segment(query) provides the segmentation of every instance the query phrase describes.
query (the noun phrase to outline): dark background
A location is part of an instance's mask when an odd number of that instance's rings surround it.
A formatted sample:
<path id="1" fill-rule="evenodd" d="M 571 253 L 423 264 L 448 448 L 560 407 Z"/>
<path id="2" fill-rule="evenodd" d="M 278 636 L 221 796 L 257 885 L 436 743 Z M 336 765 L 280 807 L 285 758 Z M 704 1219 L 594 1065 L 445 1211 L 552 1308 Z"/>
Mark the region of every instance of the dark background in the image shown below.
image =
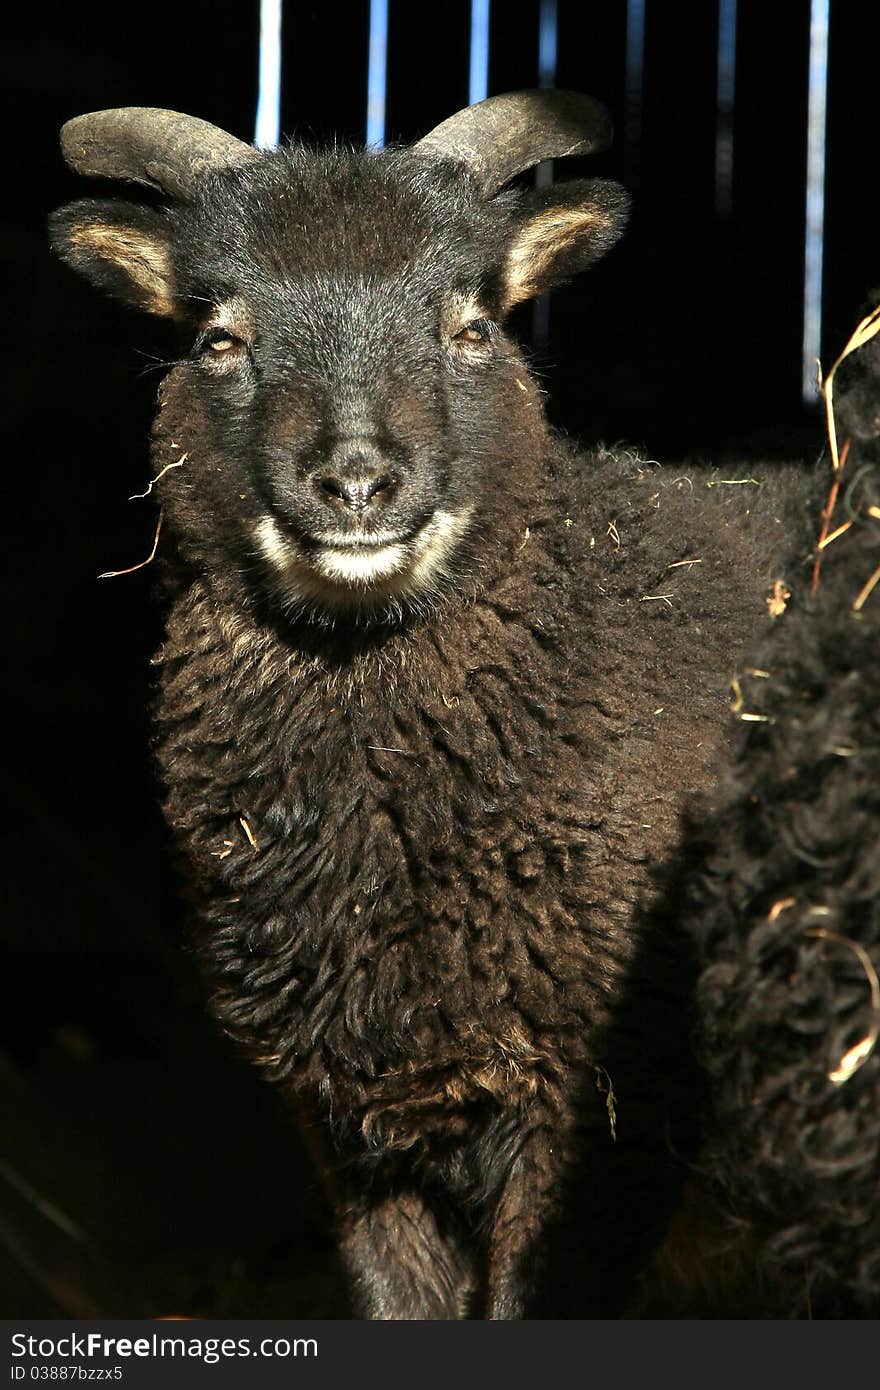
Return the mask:
<path id="1" fill-rule="evenodd" d="M 165 342 L 160 328 L 101 300 L 46 253 L 46 212 L 82 191 L 57 156 L 57 128 L 78 112 L 136 103 L 184 109 L 251 139 L 256 98 L 258 5 L 152 2 L 35 7 L 8 23 L 3 56 L 8 212 L 4 228 L 7 421 L 3 547 L 9 570 L 5 608 L 5 945 L 0 992 L 0 1093 L 6 1142 L 0 1168 L 0 1312 L 7 1316 L 93 1315 L 345 1316 L 319 1192 L 275 1095 L 239 1062 L 208 1022 L 183 937 L 148 754 L 149 655 L 162 632 L 148 571 L 98 583 L 97 572 L 133 564 L 149 552 L 156 520 L 150 501 L 128 501 L 150 478 L 146 440 Z M 802 408 L 800 359 L 809 0 L 739 0 L 733 214 L 714 214 L 716 7 L 708 1 L 647 0 L 642 140 L 623 142 L 581 171 L 622 177 L 636 198 L 632 231 L 605 264 L 552 302 L 549 345 L 537 358 L 555 422 L 586 439 L 632 439 L 658 457 L 817 453 L 822 441 L 818 411 Z M 880 272 L 874 120 L 880 11 L 874 0 L 833 0 L 830 45 L 824 361 L 837 354 Z M 286 3 L 283 130 L 306 139 L 364 139 L 368 0 Z M 468 0 L 391 0 L 388 137 L 411 140 L 467 102 Z M 558 83 L 602 98 L 623 129 L 626 7 L 622 0 L 560 0 Z M 536 84 L 538 0 L 494 0 L 490 92 Z M 528 339 L 531 313 L 522 310 L 517 330 Z"/>

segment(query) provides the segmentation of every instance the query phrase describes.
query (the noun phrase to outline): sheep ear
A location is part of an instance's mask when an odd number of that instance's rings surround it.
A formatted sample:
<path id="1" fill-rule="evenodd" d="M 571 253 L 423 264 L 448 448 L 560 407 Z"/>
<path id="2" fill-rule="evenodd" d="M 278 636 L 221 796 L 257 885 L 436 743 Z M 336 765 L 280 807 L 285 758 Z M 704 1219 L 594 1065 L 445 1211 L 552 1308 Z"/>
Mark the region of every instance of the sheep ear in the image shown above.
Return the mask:
<path id="1" fill-rule="evenodd" d="M 170 235 L 167 216 L 159 209 L 112 201 L 82 200 L 60 209 L 50 217 L 50 238 L 53 249 L 59 256 L 98 287 L 122 301 L 156 315 L 171 316 L 175 310 Z"/>
<path id="2" fill-rule="evenodd" d="M 508 248 L 503 275 L 503 297 L 506 309 L 553 288 L 589 266 L 609 249 L 622 234 L 628 217 L 629 197 L 620 185 L 604 180 L 570 182 L 531 192 L 520 206 L 516 231 Z"/>

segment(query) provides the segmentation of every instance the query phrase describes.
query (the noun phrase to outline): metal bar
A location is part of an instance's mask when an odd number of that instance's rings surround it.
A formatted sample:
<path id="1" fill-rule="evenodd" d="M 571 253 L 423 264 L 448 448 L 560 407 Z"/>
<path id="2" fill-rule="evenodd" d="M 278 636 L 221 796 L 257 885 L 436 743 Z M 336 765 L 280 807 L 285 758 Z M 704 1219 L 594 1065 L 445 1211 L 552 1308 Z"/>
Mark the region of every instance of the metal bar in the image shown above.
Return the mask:
<path id="1" fill-rule="evenodd" d="M 380 148 L 385 145 L 386 131 L 387 54 L 388 32 L 388 0 L 370 0 L 366 138 L 367 145 Z"/>
<path id="2" fill-rule="evenodd" d="M 717 81 L 716 96 L 715 203 L 718 216 L 728 217 L 732 210 L 732 195 L 734 144 L 734 120 L 736 69 L 737 0 L 719 0 L 718 13 Z"/>
<path id="3" fill-rule="evenodd" d="M 629 166 L 637 164 L 641 145 L 645 35 L 645 0 L 627 0 L 626 23 L 624 121 L 624 143 Z"/>
<path id="4" fill-rule="evenodd" d="M 261 0 L 260 8 L 258 94 L 254 143 L 259 148 L 276 148 L 280 140 L 281 99 L 281 52 L 282 0 Z"/>
<path id="5" fill-rule="evenodd" d="M 490 0 L 471 0 L 471 25 L 469 71 L 469 104 L 484 100 L 488 97 L 489 76 Z"/>
<path id="6" fill-rule="evenodd" d="M 539 11 L 538 83 L 540 87 L 554 87 L 556 82 L 558 41 L 558 27 L 557 0 L 541 0 Z"/>
<path id="7" fill-rule="evenodd" d="M 540 88 L 552 88 L 556 85 L 558 42 L 558 13 L 557 0 L 541 0 L 539 10 L 538 79 Z M 548 160 L 539 164 L 536 171 L 536 187 L 544 187 L 553 182 L 553 161 Z"/>
<path id="8" fill-rule="evenodd" d="M 556 84 L 558 44 L 558 11 L 557 0 L 541 0 L 539 10 L 538 59 L 538 81 L 541 88 L 552 88 Z M 538 297 L 533 308 L 532 336 L 535 349 L 544 351 L 548 342 L 550 321 L 550 297 L 546 294 Z M 553 160 L 540 162 L 536 170 L 535 183 L 538 188 L 548 187 L 553 181 Z"/>
<path id="9" fill-rule="evenodd" d="M 802 373 L 802 394 L 806 404 L 817 402 L 817 375 L 816 364 L 821 352 L 825 190 L 829 9 L 829 0 L 811 0 L 810 25 L 807 145 L 807 184 L 806 188 Z"/>

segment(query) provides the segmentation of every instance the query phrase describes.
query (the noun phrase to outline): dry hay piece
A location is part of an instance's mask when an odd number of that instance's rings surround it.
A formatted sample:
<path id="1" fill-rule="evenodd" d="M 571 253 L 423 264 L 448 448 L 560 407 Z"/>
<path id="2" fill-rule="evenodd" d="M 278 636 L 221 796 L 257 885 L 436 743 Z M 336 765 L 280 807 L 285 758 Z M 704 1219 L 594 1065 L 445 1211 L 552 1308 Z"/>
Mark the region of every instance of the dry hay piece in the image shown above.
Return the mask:
<path id="1" fill-rule="evenodd" d="M 149 565 L 154 559 L 157 553 L 159 538 L 162 527 L 164 512 L 160 509 L 152 548 L 146 559 L 127 568 L 116 571 L 108 571 L 100 573 L 98 578 L 118 577 L 135 572 Z"/>
<path id="2" fill-rule="evenodd" d="M 833 395 L 835 374 L 843 361 L 871 341 L 880 330 L 880 305 L 862 319 L 825 377 L 819 363 L 819 386 L 824 400 L 827 430 L 833 470 L 833 481 L 822 517 L 822 522 L 816 550 L 810 594 L 815 596 L 819 585 L 822 551 L 833 541 L 845 533 L 852 524 L 847 521 L 830 533 L 829 529 L 838 498 L 841 474 L 845 466 L 851 442 L 848 438 L 839 450 Z M 878 566 L 859 592 L 852 605 L 854 611 L 860 611 L 873 589 L 880 580 L 880 566 Z M 880 509 L 870 506 L 867 514 L 873 517 Z"/>
<path id="3" fill-rule="evenodd" d="M 880 331 L 880 305 L 877 305 L 857 326 L 850 338 L 824 378 L 819 363 L 819 387 L 825 402 L 826 421 L 833 468 L 836 474 L 843 465 L 839 454 L 833 400 L 833 386 L 835 374 L 842 363 L 849 355 L 863 347 Z"/>

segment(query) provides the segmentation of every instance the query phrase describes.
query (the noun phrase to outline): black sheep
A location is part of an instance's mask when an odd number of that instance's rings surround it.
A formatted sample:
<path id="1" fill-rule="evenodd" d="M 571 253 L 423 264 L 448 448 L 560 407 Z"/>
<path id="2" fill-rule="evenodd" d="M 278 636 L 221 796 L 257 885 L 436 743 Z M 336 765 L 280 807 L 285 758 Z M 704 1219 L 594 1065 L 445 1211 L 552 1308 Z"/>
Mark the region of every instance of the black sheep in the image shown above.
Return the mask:
<path id="1" fill-rule="evenodd" d="M 360 1314 L 382 1318 L 619 1312 L 633 1267 L 663 1221 L 690 1138 L 691 1079 L 682 1011 L 689 979 L 674 923 L 662 921 L 653 870 L 676 846 L 682 809 L 702 805 L 725 724 L 731 667 L 740 644 L 771 621 L 767 599 L 803 584 L 810 543 L 794 543 L 809 481 L 790 468 L 762 483 L 657 467 L 621 451 L 577 455 L 548 432 L 538 391 L 502 324 L 510 308 L 584 268 L 620 235 L 627 201 L 616 185 L 594 180 L 535 190 L 503 187 L 518 170 L 602 143 L 608 120 L 590 99 L 552 92 L 509 95 L 459 113 L 410 150 L 314 153 L 298 146 L 261 154 L 188 117 L 134 109 L 82 117 L 65 128 L 64 152 L 78 171 L 139 182 L 161 192 L 162 202 L 77 202 L 54 216 L 56 250 L 103 288 L 179 323 L 191 346 L 162 384 L 153 449 L 171 595 L 156 720 L 166 811 L 199 901 L 198 941 L 220 1022 L 314 1122 Z"/>
<path id="2" fill-rule="evenodd" d="M 746 722 L 724 784 L 721 811 L 709 827 L 711 848 L 695 885 L 689 922 L 702 956 L 697 991 L 701 1053 L 712 1099 L 707 1147 L 699 1162 L 702 1173 L 721 1193 L 731 1219 L 716 1248 L 722 1268 L 733 1247 L 751 1250 L 743 1269 L 757 1267 L 762 1274 L 750 1307 L 756 1316 L 877 1316 L 880 1312 L 880 1051 L 875 1044 L 880 1026 L 880 400 L 880 349 L 876 338 L 842 362 L 835 381 L 842 464 L 824 515 L 814 521 L 818 556 L 809 592 L 781 623 L 749 650 L 735 688 L 735 713 Z"/>

